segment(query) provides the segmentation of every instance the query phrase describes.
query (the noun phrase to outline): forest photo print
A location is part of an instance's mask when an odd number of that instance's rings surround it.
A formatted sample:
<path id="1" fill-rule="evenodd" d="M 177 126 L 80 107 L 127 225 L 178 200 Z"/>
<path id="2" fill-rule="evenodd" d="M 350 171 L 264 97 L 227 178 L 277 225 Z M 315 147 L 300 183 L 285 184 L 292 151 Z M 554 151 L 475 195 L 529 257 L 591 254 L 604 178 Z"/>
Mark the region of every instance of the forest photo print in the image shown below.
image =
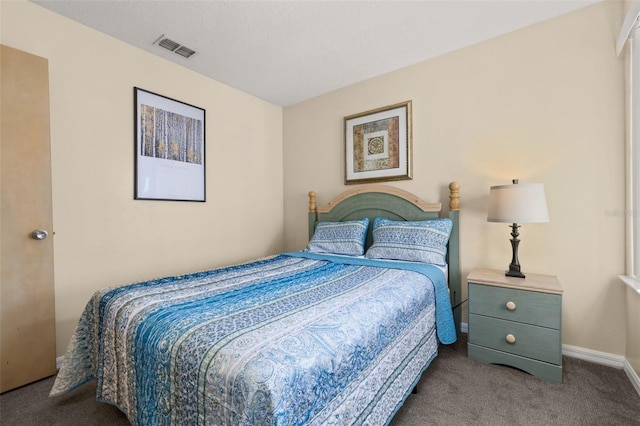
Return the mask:
<path id="1" fill-rule="evenodd" d="M 135 108 L 135 143 L 136 147 L 135 178 L 135 199 L 190 201 L 205 201 L 205 110 L 176 100 L 152 93 L 139 88 L 134 88 Z"/>

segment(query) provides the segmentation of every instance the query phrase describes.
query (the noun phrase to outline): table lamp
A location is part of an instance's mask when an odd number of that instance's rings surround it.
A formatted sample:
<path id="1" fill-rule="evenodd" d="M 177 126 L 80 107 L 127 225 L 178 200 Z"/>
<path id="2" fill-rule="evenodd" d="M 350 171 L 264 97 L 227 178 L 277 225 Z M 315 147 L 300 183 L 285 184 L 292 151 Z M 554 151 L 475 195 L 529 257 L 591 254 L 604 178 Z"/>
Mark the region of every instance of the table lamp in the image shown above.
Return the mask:
<path id="1" fill-rule="evenodd" d="M 549 222 L 544 186 L 540 183 L 531 183 L 519 184 L 518 179 L 514 179 L 511 185 L 490 186 L 488 217 L 487 222 L 511 223 L 511 232 L 512 258 L 509 269 L 504 275 L 512 277 L 525 278 L 520 266 L 518 258 L 518 248 L 519 242 L 518 223 L 540 223 Z"/>

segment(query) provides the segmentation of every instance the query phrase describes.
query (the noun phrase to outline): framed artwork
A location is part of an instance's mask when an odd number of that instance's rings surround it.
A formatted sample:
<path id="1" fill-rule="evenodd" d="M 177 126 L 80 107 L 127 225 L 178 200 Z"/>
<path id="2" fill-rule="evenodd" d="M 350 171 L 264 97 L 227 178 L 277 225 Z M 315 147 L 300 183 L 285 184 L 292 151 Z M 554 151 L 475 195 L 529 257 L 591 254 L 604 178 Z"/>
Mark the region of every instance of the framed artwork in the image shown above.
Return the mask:
<path id="1" fill-rule="evenodd" d="M 408 101 L 353 115 L 344 118 L 345 130 L 345 184 L 351 184 L 412 179 L 412 160 L 411 156 L 412 144 L 411 101 Z"/>
<path id="2" fill-rule="evenodd" d="M 176 100 L 134 87 L 135 135 L 135 181 L 134 200 L 165 200 L 206 202 L 205 183 L 205 110 Z"/>

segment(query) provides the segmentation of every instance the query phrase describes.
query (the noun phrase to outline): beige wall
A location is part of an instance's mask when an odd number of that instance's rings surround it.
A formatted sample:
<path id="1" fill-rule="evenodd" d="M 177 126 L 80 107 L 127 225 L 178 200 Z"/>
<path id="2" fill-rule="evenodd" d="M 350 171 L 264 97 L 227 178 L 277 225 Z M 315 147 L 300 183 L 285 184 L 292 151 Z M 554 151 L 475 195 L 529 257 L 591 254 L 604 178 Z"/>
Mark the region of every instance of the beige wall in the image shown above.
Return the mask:
<path id="1" fill-rule="evenodd" d="M 447 182 L 455 180 L 461 184 L 461 256 L 464 276 L 474 267 L 506 268 L 511 258 L 508 226 L 486 222 L 489 185 L 509 183 L 512 178 L 545 183 L 551 223 L 521 226 L 520 262 L 524 271 L 558 275 L 564 289 L 563 318 L 563 343 L 624 356 L 627 327 L 625 289 L 617 277 L 625 268 L 624 212 L 624 94 L 623 61 L 616 57 L 615 40 L 622 21 L 622 2 L 606 2 L 348 87 L 284 109 L 284 149 L 285 247 L 290 250 L 304 247 L 307 238 L 306 215 L 306 193 L 315 189 L 320 205 L 344 189 L 343 116 L 407 100 L 413 100 L 413 180 L 391 183 L 420 195 L 428 201 L 445 199 Z"/>
<path id="2" fill-rule="evenodd" d="M 1 6 L 1 43 L 49 59 L 50 73 L 51 130 L 56 307 L 58 356 L 63 354 L 85 303 L 96 289 L 165 275 L 194 271 L 278 252 L 283 249 L 282 134 L 282 109 L 255 98 L 52 13 L 32 3 L 2 1 Z M 139 87 L 198 106 L 206 110 L 206 203 L 147 201 L 133 200 L 133 86 Z"/>
<path id="3" fill-rule="evenodd" d="M 392 184 L 417 193 L 427 200 L 445 199 L 449 180 L 458 180 L 462 186 L 462 258 L 464 275 L 476 266 L 505 268 L 510 258 L 508 226 L 485 223 L 488 187 L 515 179 L 545 183 L 552 223 L 522 226 L 520 258 L 524 271 L 557 274 L 564 285 L 564 343 L 611 353 L 625 354 L 636 371 L 640 371 L 640 305 L 636 294 L 620 285 L 615 276 L 624 272 L 623 173 L 623 92 L 622 65 L 612 48 L 623 15 L 618 2 L 604 3 L 286 108 L 281 109 L 72 22 L 30 3 L 1 1 L 0 43 L 50 59 L 50 81 L 58 355 L 62 354 L 88 296 L 98 288 L 234 262 L 274 252 L 302 248 L 307 241 L 306 212 L 308 190 L 317 190 L 320 204 L 343 190 L 343 116 L 410 99 L 414 109 L 414 180 Z M 133 85 L 206 108 L 207 114 L 207 203 L 133 201 Z"/>

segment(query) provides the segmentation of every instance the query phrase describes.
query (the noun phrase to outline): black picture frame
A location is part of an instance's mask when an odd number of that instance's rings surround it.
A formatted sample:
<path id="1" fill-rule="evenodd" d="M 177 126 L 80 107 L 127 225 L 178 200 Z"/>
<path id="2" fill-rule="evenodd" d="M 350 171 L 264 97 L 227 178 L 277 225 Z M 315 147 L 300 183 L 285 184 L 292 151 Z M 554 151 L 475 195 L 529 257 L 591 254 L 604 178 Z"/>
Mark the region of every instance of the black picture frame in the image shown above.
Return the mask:
<path id="1" fill-rule="evenodd" d="M 205 162 L 206 144 L 206 111 L 202 108 L 139 88 L 134 86 L 134 144 L 135 148 L 134 181 L 134 200 L 192 201 L 197 202 L 206 202 L 206 166 Z"/>

